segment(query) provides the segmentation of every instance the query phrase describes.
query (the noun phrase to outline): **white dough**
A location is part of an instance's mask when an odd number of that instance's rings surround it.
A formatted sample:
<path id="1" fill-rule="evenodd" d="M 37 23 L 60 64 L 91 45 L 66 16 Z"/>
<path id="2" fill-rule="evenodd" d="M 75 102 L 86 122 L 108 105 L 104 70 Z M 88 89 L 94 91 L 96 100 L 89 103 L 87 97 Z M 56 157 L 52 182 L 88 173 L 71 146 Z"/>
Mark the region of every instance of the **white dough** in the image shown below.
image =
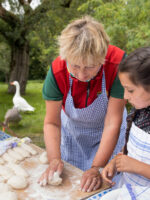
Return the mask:
<path id="1" fill-rule="evenodd" d="M 0 183 L 2 183 L 6 181 L 6 179 L 4 177 L 0 176 Z"/>
<path id="2" fill-rule="evenodd" d="M 18 160 L 16 161 L 21 161 L 25 158 L 19 154 L 20 153 L 15 152 L 11 149 L 8 149 L 7 154 L 8 152 L 8 156 L 9 154 L 12 158 Z"/>
<path id="3" fill-rule="evenodd" d="M 9 168 L 6 166 L 1 166 L 0 164 L 0 175 L 6 180 L 7 180 L 14 175 L 13 171 Z"/>
<path id="4" fill-rule="evenodd" d="M 10 186 L 5 183 L 0 183 L 0 194 L 4 192 L 8 192 L 10 190 Z"/>
<path id="5" fill-rule="evenodd" d="M 36 155 L 37 153 L 38 152 L 34 150 L 30 145 L 23 143 L 22 142 L 21 147 L 33 155 Z"/>
<path id="6" fill-rule="evenodd" d="M 16 146 L 18 147 L 13 148 L 13 151 L 20 154 L 21 156 L 25 158 L 30 157 L 30 153 L 21 147 L 20 146 Z"/>
<path id="7" fill-rule="evenodd" d="M 40 155 L 39 159 L 42 164 L 48 164 L 47 152 L 45 151 Z"/>
<path id="8" fill-rule="evenodd" d="M 0 157 L 0 164 L 4 164 L 5 163 L 3 159 Z"/>
<path id="9" fill-rule="evenodd" d="M 62 182 L 62 177 L 61 179 L 58 173 L 59 172 L 54 172 L 54 174 L 52 178 L 53 179 L 49 179 L 48 181 L 48 184 L 56 186 L 61 184 Z"/>
<path id="10" fill-rule="evenodd" d="M 2 159 L 9 163 L 10 162 L 16 162 L 17 160 L 12 158 L 10 155 L 9 156 L 7 152 L 6 152 L 2 155 Z"/>
<path id="11" fill-rule="evenodd" d="M 11 163 L 7 166 L 17 175 L 20 176 L 24 176 L 25 178 L 29 176 L 29 175 L 26 170 L 21 167 L 22 166 L 15 164 Z"/>
<path id="12" fill-rule="evenodd" d="M 14 189 L 23 189 L 27 187 L 28 183 L 26 179 L 24 178 L 26 177 L 20 176 L 12 176 L 8 181 L 7 183 Z"/>
<path id="13" fill-rule="evenodd" d="M 8 192 L 1 193 L 0 196 L 0 200 L 18 200 L 17 196 L 15 192 L 7 191 Z"/>

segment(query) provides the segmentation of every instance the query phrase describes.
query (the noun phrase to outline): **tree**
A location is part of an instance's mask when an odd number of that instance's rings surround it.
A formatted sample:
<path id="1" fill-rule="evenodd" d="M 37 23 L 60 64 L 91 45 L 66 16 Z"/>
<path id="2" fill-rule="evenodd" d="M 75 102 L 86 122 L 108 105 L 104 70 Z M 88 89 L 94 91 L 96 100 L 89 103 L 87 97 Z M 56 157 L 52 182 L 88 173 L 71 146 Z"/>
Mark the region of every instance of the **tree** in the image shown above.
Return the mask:
<path id="1" fill-rule="evenodd" d="M 7 42 L 11 48 L 11 55 L 10 70 L 10 74 L 9 81 L 18 80 L 20 84 L 21 88 L 21 93 L 25 93 L 25 89 L 28 76 L 29 68 L 29 42 L 27 38 L 28 33 L 34 28 L 33 24 L 35 21 L 35 19 L 44 14 L 42 12 L 46 12 L 48 8 L 48 5 L 46 8 L 46 0 L 38 7 L 34 10 L 31 8 L 30 4 L 33 0 L 24 1 L 26 0 L 13 1 L 9 0 L 10 11 L 6 10 L 4 6 L 5 1 L 0 0 L 0 19 L 1 17 L 0 26 L 0 32 L 7 41 Z M 14 92 L 14 88 L 10 86 L 9 86 L 8 90 L 9 94 Z"/>
<path id="2" fill-rule="evenodd" d="M 10 60 L 10 48 L 7 44 L 6 42 L 0 42 L 0 81 L 8 80 L 6 81 L 8 81 L 9 66 Z"/>
<path id="3" fill-rule="evenodd" d="M 106 31 L 110 37 L 110 39 L 111 43 L 123 49 L 128 53 L 129 53 L 139 47 L 144 46 L 149 46 L 150 44 L 150 17 L 149 13 L 150 7 L 150 1 L 148 0 L 110 0 L 89 0 L 79 8 L 81 10 L 91 15 L 102 23 L 103 23 Z"/>
<path id="4" fill-rule="evenodd" d="M 0 33 L 6 40 L 11 49 L 11 59 L 10 66 L 9 81 L 18 80 L 20 84 L 21 88 L 21 94 L 25 93 L 25 90 L 29 72 L 29 59 L 31 35 L 33 36 L 34 32 L 38 30 L 41 31 L 49 29 L 51 31 L 46 31 L 51 34 L 50 43 L 54 45 L 51 41 L 55 36 L 63 27 L 69 20 L 75 16 L 78 16 L 79 13 L 75 12 L 76 8 L 83 2 L 86 0 L 78 1 L 80 0 L 56 0 L 58 1 L 50 0 L 38 0 L 41 2 L 34 10 L 31 6 L 34 0 L 0 0 Z M 14 93 L 14 89 L 10 84 L 7 91 L 10 93 Z M 5 6 L 6 2 L 8 6 L 9 4 L 9 9 Z M 46 46 L 45 41 L 41 42 Z M 45 40 L 50 38 L 44 38 Z M 75 6 L 75 8 L 72 7 Z"/>

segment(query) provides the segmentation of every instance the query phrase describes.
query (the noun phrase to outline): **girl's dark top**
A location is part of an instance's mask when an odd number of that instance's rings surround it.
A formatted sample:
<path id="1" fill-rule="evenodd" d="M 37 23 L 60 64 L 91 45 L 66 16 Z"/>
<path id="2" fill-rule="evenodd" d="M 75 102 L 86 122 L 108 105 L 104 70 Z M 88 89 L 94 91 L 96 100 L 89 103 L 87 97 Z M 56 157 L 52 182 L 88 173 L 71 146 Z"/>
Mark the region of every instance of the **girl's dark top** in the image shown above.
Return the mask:
<path id="1" fill-rule="evenodd" d="M 146 108 L 136 110 L 135 108 L 131 109 L 130 113 L 127 118 L 127 123 L 126 136 L 126 140 L 123 152 L 126 156 L 128 152 L 127 149 L 127 145 L 129 137 L 130 129 L 132 125 L 132 122 L 134 122 L 137 127 L 138 127 L 147 133 L 150 134 L 150 106 L 149 106 Z"/>
<path id="2" fill-rule="evenodd" d="M 133 108 L 127 118 L 128 123 L 131 119 L 135 124 L 135 125 L 147 133 L 150 134 L 150 106 L 149 106 L 146 108 L 136 110 Z"/>

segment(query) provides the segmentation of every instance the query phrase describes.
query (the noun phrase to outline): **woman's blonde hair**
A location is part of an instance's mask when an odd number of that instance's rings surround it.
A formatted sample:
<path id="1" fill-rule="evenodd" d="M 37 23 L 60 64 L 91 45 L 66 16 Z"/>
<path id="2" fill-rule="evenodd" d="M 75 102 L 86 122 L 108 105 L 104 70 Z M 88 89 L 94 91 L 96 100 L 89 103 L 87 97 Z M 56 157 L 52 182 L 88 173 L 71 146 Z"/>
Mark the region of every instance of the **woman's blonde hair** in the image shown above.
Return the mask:
<path id="1" fill-rule="evenodd" d="M 76 20 L 71 23 L 63 30 L 61 34 L 58 38 L 59 49 L 59 53 L 62 59 L 66 60 L 70 59 L 75 62 L 80 60 L 84 63 L 90 63 L 91 58 L 95 63 L 97 62 L 103 64 L 105 60 L 105 58 L 107 51 L 109 42 L 109 38 L 105 31 L 104 30 L 103 25 L 91 17 L 90 16 L 86 16 L 84 17 Z"/>

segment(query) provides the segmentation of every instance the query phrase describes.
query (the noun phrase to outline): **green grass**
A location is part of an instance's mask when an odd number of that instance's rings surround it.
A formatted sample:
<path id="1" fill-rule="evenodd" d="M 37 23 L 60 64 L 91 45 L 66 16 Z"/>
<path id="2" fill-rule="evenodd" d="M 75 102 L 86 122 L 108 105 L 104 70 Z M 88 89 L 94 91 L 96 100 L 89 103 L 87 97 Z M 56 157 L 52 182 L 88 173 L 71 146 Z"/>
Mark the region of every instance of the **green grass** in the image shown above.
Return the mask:
<path id="1" fill-rule="evenodd" d="M 26 90 L 26 95 L 22 96 L 27 100 L 29 104 L 35 107 L 35 111 L 31 112 L 21 113 L 22 117 L 22 120 L 17 124 L 10 124 L 10 128 L 14 131 L 19 138 L 25 137 L 29 137 L 32 139 L 33 143 L 41 147 L 44 147 L 43 132 L 43 122 L 45 114 L 45 103 L 42 97 L 42 93 L 43 81 L 28 81 L 27 87 Z M 8 84 L 0 83 L 0 122 L 4 121 L 4 117 L 7 110 L 13 107 L 13 103 L 12 101 L 13 95 L 7 93 Z M 127 107 L 128 111 L 131 109 L 131 105 L 127 103 Z M 10 134 L 7 130 L 6 132 Z"/>
<path id="2" fill-rule="evenodd" d="M 10 124 L 10 129 L 11 129 L 15 132 L 17 136 L 21 138 L 24 137 L 29 137 L 32 139 L 33 143 L 41 147 L 44 147 L 43 134 L 43 122 L 45 114 L 45 103 L 42 97 L 42 93 L 43 81 L 28 81 L 28 83 L 26 89 L 26 94 L 21 96 L 26 99 L 29 104 L 34 107 L 35 107 L 35 111 L 33 112 L 21 113 L 22 117 L 22 120 L 17 124 Z M 9 94 L 8 93 L 7 91 L 8 85 L 4 83 L 0 83 L 0 122 L 4 121 L 4 117 L 7 110 L 13 107 L 13 103 L 12 101 L 13 95 Z M 5 132 L 9 133 L 8 131 Z"/>

